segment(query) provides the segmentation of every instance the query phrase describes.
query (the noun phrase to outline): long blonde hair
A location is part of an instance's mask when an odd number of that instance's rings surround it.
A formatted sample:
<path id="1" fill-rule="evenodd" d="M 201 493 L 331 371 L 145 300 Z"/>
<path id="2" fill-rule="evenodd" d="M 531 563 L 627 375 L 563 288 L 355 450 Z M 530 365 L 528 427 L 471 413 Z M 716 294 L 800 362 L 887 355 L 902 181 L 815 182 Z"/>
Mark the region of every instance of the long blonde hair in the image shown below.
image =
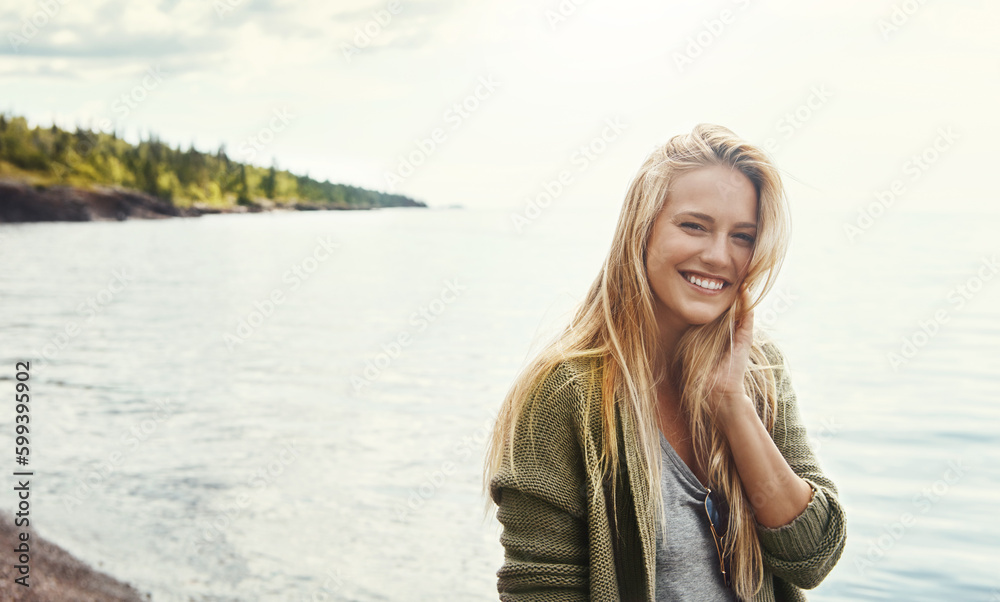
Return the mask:
<path id="1" fill-rule="evenodd" d="M 522 370 L 507 393 L 499 412 L 485 460 L 483 490 L 501 467 L 504 451 L 508 451 L 512 471 L 515 428 L 529 398 L 537 385 L 562 362 L 575 358 L 594 358 L 592 375 L 601 374 L 603 438 L 598 467 L 587 467 L 595 484 L 608 479 L 614 488 L 618 482 L 619 459 L 615 410 L 629 413 L 636 428 L 637 444 L 645 460 L 643 475 L 648 481 L 653 510 L 666 517 L 660 487 L 660 449 L 655 374 L 665 372 L 680 390 L 680 406 L 689 423 L 697 462 L 706 468 L 710 485 L 722 494 L 730 507 L 725 550 L 730 560 L 733 589 L 741 599 L 750 599 L 762 586 L 763 563 L 752 510 L 724 435 L 713 425 L 706 406 L 710 376 L 732 344 L 737 321 L 759 304 L 773 286 L 787 249 L 791 224 L 780 174 L 766 153 L 718 125 L 698 124 L 690 134 L 676 136 L 650 154 L 630 184 L 619 217 L 611 248 L 599 273 L 569 325 Z M 738 294 L 735 303 L 710 323 L 688 327 L 680 339 L 675 354 L 664 370 L 653 370 L 657 335 L 653 296 L 645 271 L 646 249 L 653 223 L 664 204 L 673 179 L 686 172 L 712 165 L 729 166 L 746 176 L 756 188 L 758 201 L 758 232 L 745 282 L 745 294 Z M 767 431 L 773 431 L 777 399 L 774 374 L 763 349 L 766 339 L 759 331 L 755 336 L 743 382 Z M 585 417 L 582 428 L 589 429 L 590 419 Z"/>

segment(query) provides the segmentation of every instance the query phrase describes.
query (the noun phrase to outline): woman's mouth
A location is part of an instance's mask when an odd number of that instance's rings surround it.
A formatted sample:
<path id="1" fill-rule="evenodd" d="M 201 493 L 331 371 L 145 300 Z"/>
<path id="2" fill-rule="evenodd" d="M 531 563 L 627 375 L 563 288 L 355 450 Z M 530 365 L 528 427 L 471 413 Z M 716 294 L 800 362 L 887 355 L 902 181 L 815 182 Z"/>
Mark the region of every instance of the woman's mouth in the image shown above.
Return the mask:
<path id="1" fill-rule="evenodd" d="M 682 277 L 696 290 L 704 294 L 719 294 L 722 290 L 731 285 L 723 280 L 698 276 L 688 272 L 681 272 Z"/>

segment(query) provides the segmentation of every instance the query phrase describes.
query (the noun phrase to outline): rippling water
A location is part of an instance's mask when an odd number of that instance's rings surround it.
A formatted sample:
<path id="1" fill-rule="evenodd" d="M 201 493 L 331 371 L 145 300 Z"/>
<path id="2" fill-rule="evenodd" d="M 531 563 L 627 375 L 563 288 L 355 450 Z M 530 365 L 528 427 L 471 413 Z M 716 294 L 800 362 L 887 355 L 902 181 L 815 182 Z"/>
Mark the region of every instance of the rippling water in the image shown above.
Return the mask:
<path id="1" fill-rule="evenodd" d="M 506 212 L 481 210 L 400 210 L 207 216 L 198 219 L 0 226 L 0 376 L 9 384 L 15 360 L 32 359 L 33 526 L 75 555 L 161 600 L 496 600 L 496 572 L 504 557 L 493 512 L 483 519 L 480 477 L 485 438 L 506 388 L 530 351 L 554 334 L 594 277 L 608 247 L 615 214 L 554 209 L 518 235 Z M 840 487 L 849 522 L 848 544 L 840 563 L 810 599 L 987 600 L 1000 592 L 995 569 L 1000 529 L 992 519 L 1000 505 L 1000 277 L 977 278 L 977 269 L 998 252 L 996 218 L 897 214 L 883 218 L 851 244 L 837 214 L 797 217 L 792 250 L 777 288 L 761 308 L 756 324 L 770 328 L 788 356 L 802 411 L 825 469 Z M 0 418 L 0 428 L 9 433 L 14 413 L 8 408 Z M 958 286 L 976 287 L 960 307 Z"/>

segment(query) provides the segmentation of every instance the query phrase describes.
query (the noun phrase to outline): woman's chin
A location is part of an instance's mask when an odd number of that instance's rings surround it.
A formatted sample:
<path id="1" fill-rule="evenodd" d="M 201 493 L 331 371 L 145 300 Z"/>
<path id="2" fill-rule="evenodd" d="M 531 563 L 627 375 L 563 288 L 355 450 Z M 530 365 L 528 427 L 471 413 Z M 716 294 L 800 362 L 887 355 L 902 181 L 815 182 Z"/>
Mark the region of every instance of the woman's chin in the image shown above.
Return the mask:
<path id="1" fill-rule="evenodd" d="M 691 327 L 702 326 L 708 324 L 716 320 L 721 316 L 723 312 L 715 313 L 708 314 L 704 313 L 700 313 L 688 316 L 687 322 Z"/>

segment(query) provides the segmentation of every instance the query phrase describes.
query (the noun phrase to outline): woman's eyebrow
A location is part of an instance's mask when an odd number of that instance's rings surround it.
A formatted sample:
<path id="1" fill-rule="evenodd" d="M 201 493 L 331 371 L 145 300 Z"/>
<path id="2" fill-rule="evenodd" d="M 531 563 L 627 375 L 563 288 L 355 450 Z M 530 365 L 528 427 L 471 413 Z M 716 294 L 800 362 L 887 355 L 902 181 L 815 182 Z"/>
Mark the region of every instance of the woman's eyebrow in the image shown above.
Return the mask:
<path id="1" fill-rule="evenodd" d="M 709 215 L 697 212 L 688 211 L 679 213 L 674 217 L 678 217 L 682 215 L 687 215 L 704 220 L 710 223 L 715 223 L 715 219 Z M 757 229 L 757 225 L 749 222 L 742 222 L 735 224 L 735 228 L 748 228 Z"/>

